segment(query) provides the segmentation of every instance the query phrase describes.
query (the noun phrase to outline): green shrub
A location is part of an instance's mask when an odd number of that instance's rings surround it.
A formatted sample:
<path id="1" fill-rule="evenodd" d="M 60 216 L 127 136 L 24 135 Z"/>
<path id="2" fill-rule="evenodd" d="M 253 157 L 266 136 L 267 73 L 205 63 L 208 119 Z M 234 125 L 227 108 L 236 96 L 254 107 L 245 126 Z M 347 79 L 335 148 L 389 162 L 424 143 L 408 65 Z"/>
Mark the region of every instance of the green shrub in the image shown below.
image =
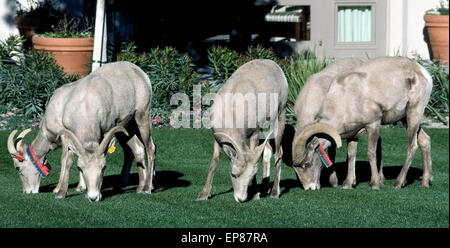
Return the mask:
<path id="1" fill-rule="evenodd" d="M 425 111 L 425 115 L 429 117 L 437 120 L 445 124 L 449 124 L 447 119 L 445 118 L 449 116 L 449 74 L 440 63 L 422 59 L 419 57 L 415 59 L 420 64 L 429 72 L 432 77 L 433 81 L 433 88 L 430 99 Z"/>
<path id="2" fill-rule="evenodd" d="M 25 40 L 23 37 L 19 36 L 10 36 L 4 41 L 0 41 L 0 65 L 5 64 L 18 64 L 17 60 L 19 59 L 22 54 L 21 43 L 22 45 Z"/>
<path id="3" fill-rule="evenodd" d="M 212 46 L 208 51 L 208 57 L 209 63 L 208 67 L 213 70 L 214 74 L 214 79 L 211 83 L 211 88 L 215 90 L 219 90 L 237 68 L 244 63 L 242 54 L 241 54 L 226 47 L 216 46 Z"/>
<path id="4" fill-rule="evenodd" d="M 321 71 L 329 64 L 334 60 L 330 58 L 326 58 L 320 59 L 315 56 L 313 52 L 309 51 L 301 54 L 297 54 L 293 56 L 286 59 L 280 60 L 279 63 L 284 72 L 288 82 L 289 88 L 288 93 L 288 97 L 286 111 L 286 122 L 294 125 L 296 121 L 296 117 L 294 111 L 294 106 L 298 95 L 303 86 L 311 75 L 317 73 Z"/>
<path id="5" fill-rule="evenodd" d="M 27 119 L 35 122 L 39 121 L 40 117 L 44 114 L 46 105 L 54 90 L 63 84 L 68 83 L 76 79 L 74 76 L 67 76 L 62 69 L 55 62 L 51 55 L 32 50 L 20 52 L 24 55 L 19 59 L 14 59 L 10 56 L 2 56 L 0 63 L 0 103 L 2 109 L 13 110 L 17 116 L 22 116 Z M 21 47 L 22 40 L 16 37 L 12 38 L 11 37 L 7 40 L 17 42 L 14 47 Z M 2 42 L 0 51 L 9 50 Z M 16 56 L 13 52 L 9 55 Z M 8 63 L 13 60 L 15 63 Z M 10 42 L 8 46 L 13 45 Z"/>
<path id="6" fill-rule="evenodd" d="M 258 44 L 257 46 L 251 46 L 247 48 L 246 55 L 251 59 L 268 59 L 272 60 L 277 61 L 277 57 L 274 52 L 272 48 L 265 48 L 262 46 Z"/>
<path id="7" fill-rule="evenodd" d="M 270 48 L 267 49 L 260 45 L 248 47 L 244 55 L 226 47 L 218 46 L 212 46 L 208 51 L 208 60 L 209 62 L 208 67 L 213 70 L 214 74 L 214 79 L 211 83 L 211 88 L 216 91 L 220 89 L 225 82 L 226 82 L 233 72 L 237 70 L 240 66 L 254 59 L 270 59 L 276 61 L 278 60 L 273 50 Z"/>
<path id="8" fill-rule="evenodd" d="M 170 100 L 173 95 L 177 93 L 184 93 L 191 97 L 194 84 L 198 83 L 199 76 L 194 70 L 190 57 L 186 54 L 180 54 L 175 48 L 169 47 L 161 48 L 157 47 L 152 49 L 147 53 L 140 53 L 136 52 L 136 47 L 132 43 L 123 45 L 122 51 L 117 56 L 117 61 L 129 61 L 139 66 L 148 74 L 152 84 L 153 93 L 152 108 L 152 119 L 157 120 L 155 124 L 169 124 L 171 111 L 178 106 L 170 106 Z"/>

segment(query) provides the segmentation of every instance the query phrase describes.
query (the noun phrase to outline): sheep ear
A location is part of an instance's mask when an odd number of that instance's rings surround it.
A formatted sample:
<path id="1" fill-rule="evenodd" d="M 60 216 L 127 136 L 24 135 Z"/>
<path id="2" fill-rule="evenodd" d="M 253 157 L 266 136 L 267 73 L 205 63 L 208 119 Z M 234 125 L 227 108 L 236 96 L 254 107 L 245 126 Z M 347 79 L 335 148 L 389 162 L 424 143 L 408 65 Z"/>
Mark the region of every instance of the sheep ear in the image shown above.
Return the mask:
<path id="1" fill-rule="evenodd" d="M 319 144 L 319 140 L 315 135 L 312 140 L 309 143 L 308 141 L 307 148 L 309 150 L 315 150 Z"/>
<path id="2" fill-rule="evenodd" d="M 228 145 L 223 145 L 223 149 L 224 151 L 227 155 L 229 157 L 234 160 L 238 159 L 237 158 L 237 154 L 236 150 L 232 147 Z"/>
<path id="3" fill-rule="evenodd" d="M 76 147 L 72 142 L 73 141 L 68 140 L 68 145 L 67 145 L 69 150 L 76 154 L 78 156 L 80 156 L 80 153 Z"/>

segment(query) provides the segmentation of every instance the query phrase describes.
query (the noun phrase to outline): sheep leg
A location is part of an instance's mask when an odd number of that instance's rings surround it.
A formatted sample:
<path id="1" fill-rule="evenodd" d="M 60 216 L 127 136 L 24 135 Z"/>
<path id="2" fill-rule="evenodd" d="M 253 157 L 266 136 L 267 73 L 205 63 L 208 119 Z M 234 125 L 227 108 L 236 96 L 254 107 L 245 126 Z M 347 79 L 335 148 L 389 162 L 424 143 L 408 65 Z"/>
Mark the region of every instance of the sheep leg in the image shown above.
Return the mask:
<path id="1" fill-rule="evenodd" d="M 258 189 L 256 188 L 258 188 L 256 174 L 252 179 L 250 190 L 249 192 L 256 193 L 252 196 L 252 200 L 255 200 L 260 199 L 260 193 Z M 250 138 L 250 149 L 253 151 L 258 144 L 259 138 L 259 132 L 255 132 Z"/>
<path id="2" fill-rule="evenodd" d="M 265 147 L 263 152 L 262 167 L 262 182 L 261 191 L 263 196 L 264 196 L 270 193 L 270 161 L 272 156 L 272 152 L 273 150 L 271 146 L 268 141 Z"/>
<path id="3" fill-rule="evenodd" d="M 347 159 L 348 169 L 346 178 L 343 183 L 343 189 L 352 189 L 352 186 L 356 185 L 356 175 L 355 171 L 356 157 L 357 149 L 358 139 L 347 139 Z"/>
<path id="4" fill-rule="evenodd" d="M 150 194 L 153 187 L 154 167 L 154 163 L 155 147 L 151 135 L 150 117 L 150 113 L 146 111 L 136 112 L 135 118 L 141 137 L 146 149 L 147 161 L 148 166 L 146 171 L 147 176 L 145 179 L 145 185 L 142 192 Z"/>
<path id="5" fill-rule="evenodd" d="M 62 149 L 61 160 L 61 167 L 59 180 L 57 186 L 54 188 L 53 193 L 58 193 L 61 187 L 65 171 L 65 167 L 64 164 L 66 163 L 67 157 L 67 153 L 69 152 L 68 147 L 63 145 Z"/>
<path id="6" fill-rule="evenodd" d="M 197 197 L 197 200 L 207 200 L 210 195 L 211 188 L 214 175 L 216 169 L 219 163 L 219 158 L 221 150 L 221 148 L 219 144 L 215 139 L 214 142 L 214 148 L 213 155 L 212 159 L 210 163 L 210 166 L 206 182 L 202 190 Z"/>
<path id="7" fill-rule="evenodd" d="M 63 151 L 61 157 L 61 172 L 59 182 L 57 186 L 58 191 L 56 193 L 55 199 L 60 199 L 65 198 L 68 189 L 68 185 L 70 169 L 73 163 L 74 156 L 74 152 L 70 151 L 68 146 L 66 145 L 67 143 L 64 137 L 62 135 L 61 140 L 62 138 L 63 147 Z M 80 173 L 80 177 L 82 177 L 81 172 Z"/>
<path id="8" fill-rule="evenodd" d="M 80 172 L 79 175 L 79 182 L 76 188 L 76 191 L 79 192 L 84 192 L 82 191 L 86 190 L 87 187 L 85 182 L 84 179 L 82 172 Z"/>
<path id="9" fill-rule="evenodd" d="M 407 115 L 407 123 L 408 145 L 407 153 L 406 157 L 405 162 L 399 174 L 394 183 L 393 187 L 397 189 L 402 187 L 404 184 L 405 179 L 410 166 L 414 155 L 418 147 L 417 140 L 418 133 L 419 129 L 419 124 L 420 118 L 416 117 L 416 115 L 410 116 L 412 115 Z"/>
<path id="10" fill-rule="evenodd" d="M 368 149 L 367 153 L 369 160 L 371 171 L 371 179 L 369 185 L 370 185 L 372 189 L 379 189 L 380 182 L 380 178 L 378 174 L 378 170 L 377 166 L 376 155 L 377 146 L 379 135 L 379 131 L 380 123 L 376 122 L 366 126 L 366 128 L 368 135 Z"/>
<path id="11" fill-rule="evenodd" d="M 431 150 L 431 140 L 429 136 L 427 135 L 423 129 L 420 129 L 418 135 L 418 143 L 421 150 L 423 161 L 423 165 L 424 171 L 423 173 L 421 185 L 425 187 L 429 187 L 432 180 L 433 180 L 432 171 Z"/>
<path id="12" fill-rule="evenodd" d="M 333 167 L 329 168 L 333 170 L 329 177 L 329 182 L 332 186 L 333 187 L 338 187 L 338 180 L 336 171 L 336 167 L 334 165 Z M 335 163 L 336 152 L 336 148 L 335 146 L 331 146 L 328 150 L 328 155 L 330 159 L 333 164 Z"/>
<path id="13" fill-rule="evenodd" d="M 383 172 L 382 155 L 382 148 L 381 143 L 382 145 L 382 141 L 381 137 L 378 138 L 376 154 L 377 166 L 379 168 L 379 172 L 380 184 L 384 185 L 384 180 L 385 178 Z M 356 155 L 356 152 L 355 153 Z"/>
<path id="14" fill-rule="evenodd" d="M 278 119 L 276 130 L 277 128 L 277 130 L 275 138 L 275 171 L 275 175 L 274 182 L 270 196 L 273 198 L 279 198 L 280 190 L 280 180 L 281 174 L 282 156 L 281 141 L 284 130 L 285 124 L 285 110 L 284 110 L 279 114 Z"/>
<path id="15" fill-rule="evenodd" d="M 115 190 L 115 191 L 119 191 L 122 188 L 128 185 L 130 170 L 135 156 L 134 156 L 132 151 L 127 142 L 128 138 L 129 137 L 122 133 L 116 133 L 115 135 L 119 143 L 122 148 L 124 155 L 124 160 L 120 178 L 120 180 L 119 184 Z M 128 131 L 130 135 L 132 135 L 129 130 L 126 131 Z"/>
<path id="16" fill-rule="evenodd" d="M 146 173 L 145 156 L 145 147 L 136 135 L 134 135 L 127 143 L 127 144 L 130 148 L 136 160 L 138 170 L 139 180 L 139 184 L 136 190 L 137 193 L 143 193 L 143 191 L 145 184 L 145 179 L 147 175 Z"/>

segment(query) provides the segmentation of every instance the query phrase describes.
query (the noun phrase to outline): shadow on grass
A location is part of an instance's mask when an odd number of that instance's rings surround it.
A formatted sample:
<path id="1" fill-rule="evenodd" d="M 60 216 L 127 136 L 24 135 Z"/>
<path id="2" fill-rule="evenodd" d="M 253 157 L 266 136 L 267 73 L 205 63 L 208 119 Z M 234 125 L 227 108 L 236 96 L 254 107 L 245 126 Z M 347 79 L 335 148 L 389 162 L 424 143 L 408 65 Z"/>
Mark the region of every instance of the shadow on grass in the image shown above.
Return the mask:
<path id="1" fill-rule="evenodd" d="M 356 161 L 356 179 L 357 183 L 355 187 L 358 187 L 359 184 L 368 184 L 370 181 L 371 174 L 369 162 L 365 161 Z M 298 188 L 303 190 L 302 185 L 298 179 L 297 174 L 295 179 L 285 179 L 280 181 L 280 197 L 284 194 L 288 193 L 292 188 Z M 417 180 L 420 180 L 423 174 L 423 170 L 418 168 L 410 167 L 407 174 L 406 178 L 405 187 L 413 183 Z M 396 179 L 399 174 L 401 170 L 402 166 L 383 166 L 383 172 L 385 180 L 389 180 Z M 338 184 L 341 186 L 347 175 L 347 166 L 346 162 L 341 162 L 333 165 L 337 170 Z M 333 187 L 328 180 L 331 173 L 332 173 L 332 169 L 322 169 L 321 178 L 321 188 Z M 295 173 L 292 168 L 292 173 L 296 174 Z M 270 186 L 273 187 L 273 181 Z M 389 186 L 388 183 L 384 185 Z"/>
<path id="2" fill-rule="evenodd" d="M 366 183 L 370 182 L 371 174 L 370 165 L 368 161 L 357 161 L 355 166 L 356 172 L 356 180 L 357 182 L 356 187 L 361 183 Z M 385 180 L 389 180 L 396 179 L 400 172 L 402 167 L 401 165 L 393 166 L 389 166 L 383 165 L 383 172 Z M 423 173 L 423 170 L 418 168 L 410 167 L 407 174 L 406 178 L 405 187 L 411 184 L 420 179 Z M 348 166 L 346 162 L 340 162 L 333 165 L 336 169 L 338 180 L 338 184 L 341 185 L 345 179 L 347 175 Z M 329 176 L 332 172 L 332 169 L 323 169 L 321 175 L 321 187 L 332 187 L 328 180 Z"/>
<path id="3" fill-rule="evenodd" d="M 120 175 L 113 175 L 104 177 L 102 185 L 102 193 L 103 199 L 119 194 L 131 192 L 135 192 L 139 183 L 139 178 L 138 173 L 131 173 L 129 179 L 128 184 L 125 189 L 118 189 L 116 186 L 120 184 L 121 180 Z M 153 179 L 154 187 L 153 192 L 165 191 L 172 188 L 185 187 L 189 186 L 191 184 L 188 180 L 179 179 L 185 174 L 175 171 L 156 171 L 154 181 Z"/>
<path id="4" fill-rule="evenodd" d="M 102 197 L 103 199 L 119 194 L 131 192 L 135 192 L 137 188 L 139 182 L 139 178 L 137 173 L 131 173 L 129 179 L 128 184 L 125 189 L 117 189 L 117 185 L 122 181 L 120 175 L 113 175 L 103 177 L 102 190 Z M 156 171 L 155 174 L 154 184 L 155 188 L 153 191 L 164 191 L 172 188 L 185 187 L 189 186 L 191 183 L 188 181 L 180 179 L 184 174 L 174 171 L 169 171 Z M 57 184 L 51 184 L 40 187 L 39 192 L 52 192 L 56 185 Z M 69 189 L 73 189 L 77 187 L 78 182 L 68 186 Z M 80 193 L 72 194 L 68 194 L 66 198 L 80 194 L 85 194 L 85 191 Z"/>

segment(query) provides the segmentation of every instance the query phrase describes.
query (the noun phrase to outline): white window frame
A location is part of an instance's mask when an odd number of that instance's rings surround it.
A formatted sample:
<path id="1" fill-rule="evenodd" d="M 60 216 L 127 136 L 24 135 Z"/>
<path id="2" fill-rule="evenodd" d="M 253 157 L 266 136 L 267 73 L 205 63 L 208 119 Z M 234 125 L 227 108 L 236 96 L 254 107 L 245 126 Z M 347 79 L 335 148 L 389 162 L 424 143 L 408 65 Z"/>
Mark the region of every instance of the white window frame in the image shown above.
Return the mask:
<path id="1" fill-rule="evenodd" d="M 350 1 L 340 2 L 336 1 L 334 8 L 334 49 L 377 49 L 376 39 L 377 41 L 376 32 L 377 27 L 376 22 L 377 21 L 376 16 L 376 10 L 377 6 L 375 1 L 371 2 L 354 1 Z M 338 41 L 338 8 L 341 7 L 371 7 L 371 18 L 372 18 L 371 22 L 372 27 L 371 28 L 371 41 L 367 42 L 342 42 Z"/>

